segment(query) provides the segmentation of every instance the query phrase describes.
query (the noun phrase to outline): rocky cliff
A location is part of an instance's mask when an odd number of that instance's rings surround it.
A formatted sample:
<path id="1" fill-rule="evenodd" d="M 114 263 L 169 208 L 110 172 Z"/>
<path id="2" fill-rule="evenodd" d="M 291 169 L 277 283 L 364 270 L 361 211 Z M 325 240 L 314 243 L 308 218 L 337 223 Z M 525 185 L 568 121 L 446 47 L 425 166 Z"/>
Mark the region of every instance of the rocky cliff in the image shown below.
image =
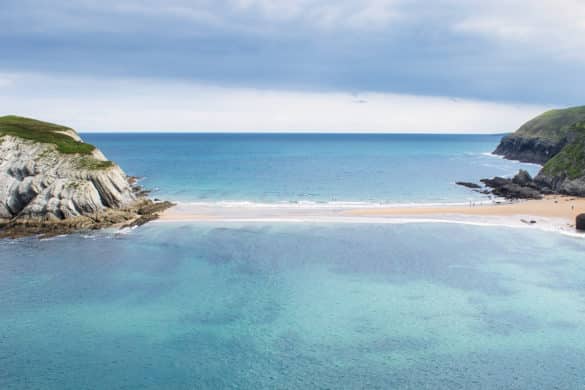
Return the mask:
<path id="1" fill-rule="evenodd" d="M 533 163 L 544 164 L 557 154 L 568 144 L 575 140 L 575 124 L 585 121 L 585 106 L 564 109 L 548 111 L 529 121 L 514 133 L 503 138 L 494 153 L 509 159 Z"/>
<path id="2" fill-rule="evenodd" d="M 506 158 L 528 162 L 543 164 L 543 168 L 533 180 L 531 186 L 538 189 L 543 193 L 557 193 L 576 196 L 585 196 L 585 106 L 559 110 L 554 110 L 547 112 L 528 122 L 516 132 L 508 136 L 504 137 L 494 153 Z"/>
<path id="3" fill-rule="evenodd" d="M 156 217 L 156 213 L 169 205 L 165 203 L 157 204 L 144 197 L 139 188 L 135 187 L 120 167 L 110 161 L 94 146 L 83 142 L 74 130 L 53 124 L 20 117 L 9 116 L 0 118 L 0 236 L 16 236 L 32 234 L 60 234 L 82 229 L 90 229 L 139 223 Z"/>

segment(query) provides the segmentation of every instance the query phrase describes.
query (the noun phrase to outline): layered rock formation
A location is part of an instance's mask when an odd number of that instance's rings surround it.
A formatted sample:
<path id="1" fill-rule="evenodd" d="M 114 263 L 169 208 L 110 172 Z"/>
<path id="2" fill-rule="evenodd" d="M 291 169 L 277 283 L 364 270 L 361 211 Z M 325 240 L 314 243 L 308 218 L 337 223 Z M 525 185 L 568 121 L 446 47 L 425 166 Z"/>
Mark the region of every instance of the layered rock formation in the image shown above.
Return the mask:
<path id="1" fill-rule="evenodd" d="M 144 197 L 139 188 L 133 185 L 121 168 L 109 160 L 94 146 L 84 143 L 74 130 L 56 125 L 18 117 L 1 117 L 0 122 L 0 236 L 16 236 L 32 234 L 60 234 L 82 229 L 91 229 L 140 223 L 156 217 L 156 213 L 169 205 L 165 203 L 157 204 Z"/>

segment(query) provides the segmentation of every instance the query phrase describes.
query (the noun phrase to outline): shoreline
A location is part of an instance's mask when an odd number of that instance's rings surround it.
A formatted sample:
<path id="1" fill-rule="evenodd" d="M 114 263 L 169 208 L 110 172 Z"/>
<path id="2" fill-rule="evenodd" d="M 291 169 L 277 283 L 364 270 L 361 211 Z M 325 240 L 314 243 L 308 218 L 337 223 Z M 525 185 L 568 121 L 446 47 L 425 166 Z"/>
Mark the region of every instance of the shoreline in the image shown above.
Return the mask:
<path id="1" fill-rule="evenodd" d="M 326 204 L 313 203 L 305 204 L 234 202 L 196 203 L 180 203 L 162 213 L 156 223 L 175 222 L 210 223 L 360 223 L 385 224 L 410 223 L 456 223 L 483 226 L 504 226 L 518 228 L 534 228 L 547 231 L 555 231 L 581 237 L 585 235 L 575 230 L 575 219 L 578 214 L 585 212 L 585 198 L 580 198 L 557 195 L 550 195 L 541 200 L 527 200 L 523 201 L 459 204 L 371 204 L 356 202 L 341 202 Z"/>

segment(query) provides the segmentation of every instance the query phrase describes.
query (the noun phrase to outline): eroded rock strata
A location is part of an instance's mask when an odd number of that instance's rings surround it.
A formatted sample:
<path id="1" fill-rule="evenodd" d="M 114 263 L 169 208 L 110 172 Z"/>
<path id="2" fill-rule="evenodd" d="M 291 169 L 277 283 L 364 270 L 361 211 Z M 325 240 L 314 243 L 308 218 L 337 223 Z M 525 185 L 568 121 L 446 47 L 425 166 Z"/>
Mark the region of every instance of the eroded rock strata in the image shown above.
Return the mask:
<path id="1" fill-rule="evenodd" d="M 146 197 L 140 188 L 134 184 L 118 165 L 108 160 L 97 148 L 83 142 L 75 131 L 60 126 L 18 117 L 1 117 L 0 122 L 0 237 L 13 237 L 40 234 L 62 234 L 82 230 L 143 223 L 156 217 L 159 212 L 171 204 L 165 202 L 155 203 Z"/>

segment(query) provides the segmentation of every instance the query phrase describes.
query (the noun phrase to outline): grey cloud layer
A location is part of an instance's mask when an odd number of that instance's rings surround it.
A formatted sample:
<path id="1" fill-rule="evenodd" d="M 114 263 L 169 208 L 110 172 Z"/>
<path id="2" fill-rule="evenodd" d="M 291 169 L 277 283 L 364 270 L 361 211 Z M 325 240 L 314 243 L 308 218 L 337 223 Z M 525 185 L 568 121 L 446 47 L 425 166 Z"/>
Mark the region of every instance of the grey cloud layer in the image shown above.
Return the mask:
<path id="1" fill-rule="evenodd" d="M 583 102 L 585 35 L 585 6 L 578 0 L 506 0 L 489 2 L 442 0 L 431 3 L 415 0 L 292 0 L 286 1 L 260 0 L 209 1 L 205 0 L 134 1 L 124 0 L 80 1 L 4 0 L 2 5 L 0 39 L 0 71 L 10 72 L 69 73 L 95 77 L 147 76 L 152 78 L 197 81 L 216 85 L 305 90 L 354 91 L 371 91 L 450 96 L 535 103 L 578 104 Z"/>

